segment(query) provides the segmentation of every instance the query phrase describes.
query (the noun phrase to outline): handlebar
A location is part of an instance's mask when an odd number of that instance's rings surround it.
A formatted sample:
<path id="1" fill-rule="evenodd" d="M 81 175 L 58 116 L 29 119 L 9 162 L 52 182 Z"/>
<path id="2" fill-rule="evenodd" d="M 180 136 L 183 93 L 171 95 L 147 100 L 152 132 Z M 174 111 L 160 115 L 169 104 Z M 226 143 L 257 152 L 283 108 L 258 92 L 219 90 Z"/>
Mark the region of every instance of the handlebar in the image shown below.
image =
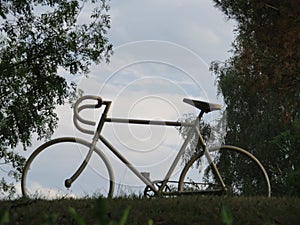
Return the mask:
<path id="1" fill-rule="evenodd" d="M 99 108 L 101 107 L 103 102 L 101 96 L 87 95 L 82 97 L 77 100 L 74 106 L 74 111 L 73 120 L 75 127 L 79 130 L 84 133 L 90 134 L 94 134 L 94 131 L 92 130 L 85 129 L 81 127 L 80 126 L 78 122 L 79 121 L 84 124 L 94 126 L 97 124 L 93 121 L 90 121 L 83 118 L 79 115 L 80 112 L 85 109 L 92 109 Z M 97 100 L 97 104 L 87 104 L 80 106 L 78 105 L 84 101 L 85 100 Z"/>

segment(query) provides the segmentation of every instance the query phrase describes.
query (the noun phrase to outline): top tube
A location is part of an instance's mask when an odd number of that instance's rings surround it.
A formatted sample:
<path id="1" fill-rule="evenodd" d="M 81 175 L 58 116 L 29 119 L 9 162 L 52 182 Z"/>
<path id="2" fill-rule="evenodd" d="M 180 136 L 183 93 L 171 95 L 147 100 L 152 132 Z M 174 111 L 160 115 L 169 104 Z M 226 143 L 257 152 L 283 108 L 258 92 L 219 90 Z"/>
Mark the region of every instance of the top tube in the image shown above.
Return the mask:
<path id="1" fill-rule="evenodd" d="M 190 123 L 174 121 L 167 121 L 151 120 L 133 119 L 114 118 L 113 118 L 106 118 L 105 121 L 106 122 L 120 123 L 135 124 L 152 125 L 170 126 L 185 126 L 190 127 L 194 125 L 194 123 Z"/>

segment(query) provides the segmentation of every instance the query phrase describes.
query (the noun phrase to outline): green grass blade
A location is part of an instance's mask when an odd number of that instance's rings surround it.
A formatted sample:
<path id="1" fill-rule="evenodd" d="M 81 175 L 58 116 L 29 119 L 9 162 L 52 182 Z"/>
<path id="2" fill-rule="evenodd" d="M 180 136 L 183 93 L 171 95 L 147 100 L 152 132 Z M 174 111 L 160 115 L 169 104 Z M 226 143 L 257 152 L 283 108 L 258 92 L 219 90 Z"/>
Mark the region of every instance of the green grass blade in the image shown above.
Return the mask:
<path id="1" fill-rule="evenodd" d="M 119 225 L 125 225 L 130 211 L 130 210 L 129 206 L 128 208 L 126 208 L 120 221 Z"/>
<path id="2" fill-rule="evenodd" d="M 86 224 L 83 218 L 80 216 L 78 214 L 74 208 L 70 207 L 69 210 L 69 211 L 78 224 L 79 225 L 86 225 Z"/>
<path id="3" fill-rule="evenodd" d="M 221 216 L 222 222 L 226 225 L 232 225 L 233 223 L 233 217 L 231 212 L 228 207 L 227 208 L 224 204 L 221 209 Z"/>
<path id="4" fill-rule="evenodd" d="M 3 225 L 9 222 L 9 211 L 6 209 L 0 212 L 0 225 Z"/>

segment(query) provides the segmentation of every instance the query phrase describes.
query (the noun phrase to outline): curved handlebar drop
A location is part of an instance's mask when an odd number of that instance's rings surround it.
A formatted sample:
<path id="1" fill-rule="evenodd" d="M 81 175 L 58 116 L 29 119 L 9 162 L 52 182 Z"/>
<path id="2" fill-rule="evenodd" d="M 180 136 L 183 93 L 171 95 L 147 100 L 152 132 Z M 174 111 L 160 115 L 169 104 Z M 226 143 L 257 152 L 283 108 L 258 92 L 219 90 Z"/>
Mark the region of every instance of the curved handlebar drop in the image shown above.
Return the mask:
<path id="1" fill-rule="evenodd" d="M 82 97 L 77 100 L 74 106 L 74 111 L 73 120 L 75 127 L 79 130 L 84 133 L 90 134 L 94 134 L 94 131 L 92 130 L 85 129 L 81 127 L 80 126 L 78 122 L 79 121 L 84 124 L 94 126 L 96 125 L 96 123 L 92 121 L 87 120 L 81 117 L 79 114 L 82 110 L 87 109 L 92 109 L 99 108 L 101 107 L 103 102 L 101 97 L 99 96 L 87 95 Z M 85 100 L 97 100 L 97 104 L 87 104 L 80 106 L 79 105 Z"/>

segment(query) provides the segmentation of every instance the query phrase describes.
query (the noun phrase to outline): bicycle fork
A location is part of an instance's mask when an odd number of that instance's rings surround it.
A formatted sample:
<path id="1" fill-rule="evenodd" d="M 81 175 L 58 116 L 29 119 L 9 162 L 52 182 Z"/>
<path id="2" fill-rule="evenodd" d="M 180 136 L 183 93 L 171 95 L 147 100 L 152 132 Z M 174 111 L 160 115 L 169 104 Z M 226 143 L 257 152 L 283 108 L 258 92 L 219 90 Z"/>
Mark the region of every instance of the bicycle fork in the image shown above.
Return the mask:
<path id="1" fill-rule="evenodd" d="M 95 133 L 93 139 L 91 146 L 84 160 L 80 166 L 76 171 L 70 178 L 66 179 L 64 183 L 66 188 L 70 188 L 72 184 L 80 175 L 87 165 L 89 161 L 96 146 L 98 139 L 99 141 L 101 131 L 103 127 L 105 121 L 107 117 L 107 114 L 109 110 L 111 103 L 110 101 L 106 101 L 101 104 L 105 105 L 105 108 L 101 117 L 100 121 L 98 125 Z"/>
<path id="2" fill-rule="evenodd" d="M 90 149 L 89 149 L 88 153 L 85 158 L 84 160 L 80 166 L 74 174 L 68 179 L 66 179 L 64 183 L 66 188 L 70 188 L 72 184 L 79 176 L 85 168 L 87 165 L 91 157 L 96 145 L 98 137 L 97 139 L 96 136 L 98 135 L 95 135 Z"/>

